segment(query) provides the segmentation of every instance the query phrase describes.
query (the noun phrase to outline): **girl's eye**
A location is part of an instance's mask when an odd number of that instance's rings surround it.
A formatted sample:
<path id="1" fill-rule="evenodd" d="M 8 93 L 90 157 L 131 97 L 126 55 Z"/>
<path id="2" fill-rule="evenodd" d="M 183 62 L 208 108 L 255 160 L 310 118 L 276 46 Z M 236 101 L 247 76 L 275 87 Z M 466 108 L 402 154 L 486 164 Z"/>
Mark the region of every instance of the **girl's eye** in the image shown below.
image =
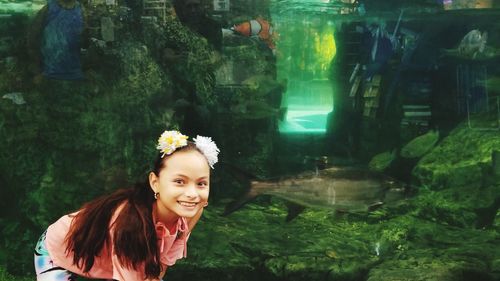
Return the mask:
<path id="1" fill-rule="evenodd" d="M 201 187 L 205 187 L 208 186 L 208 182 L 200 182 L 198 185 Z"/>
<path id="2" fill-rule="evenodd" d="M 173 181 L 178 184 L 182 184 L 185 182 L 181 179 L 177 179 Z"/>

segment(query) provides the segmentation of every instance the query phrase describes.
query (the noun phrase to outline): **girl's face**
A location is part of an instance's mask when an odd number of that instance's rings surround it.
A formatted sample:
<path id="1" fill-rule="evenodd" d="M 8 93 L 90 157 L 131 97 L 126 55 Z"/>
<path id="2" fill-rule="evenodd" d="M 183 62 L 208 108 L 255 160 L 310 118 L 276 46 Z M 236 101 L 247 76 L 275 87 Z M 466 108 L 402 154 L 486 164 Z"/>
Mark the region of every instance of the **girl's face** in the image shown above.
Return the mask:
<path id="1" fill-rule="evenodd" d="M 180 217 L 184 217 L 189 218 L 194 216 L 204 205 L 208 200 L 209 192 L 210 169 L 206 159 L 198 150 L 188 150 L 175 152 L 164 161 L 164 166 L 158 176 L 151 172 L 149 178 L 151 187 L 155 193 L 159 193 L 156 201 L 157 213 L 158 218 L 165 223 L 171 223 L 175 221 Z"/>

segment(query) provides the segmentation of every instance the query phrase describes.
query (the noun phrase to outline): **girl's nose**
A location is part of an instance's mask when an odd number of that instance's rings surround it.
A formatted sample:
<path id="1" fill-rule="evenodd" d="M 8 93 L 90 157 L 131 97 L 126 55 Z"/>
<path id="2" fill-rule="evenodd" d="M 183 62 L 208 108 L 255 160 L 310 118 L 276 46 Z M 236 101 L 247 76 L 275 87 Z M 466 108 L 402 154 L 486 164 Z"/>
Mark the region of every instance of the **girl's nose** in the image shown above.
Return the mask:
<path id="1" fill-rule="evenodd" d="M 184 194 L 188 197 L 190 198 L 194 198 L 198 197 L 198 193 L 194 184 L 189 184 L 185 190 Z"/>

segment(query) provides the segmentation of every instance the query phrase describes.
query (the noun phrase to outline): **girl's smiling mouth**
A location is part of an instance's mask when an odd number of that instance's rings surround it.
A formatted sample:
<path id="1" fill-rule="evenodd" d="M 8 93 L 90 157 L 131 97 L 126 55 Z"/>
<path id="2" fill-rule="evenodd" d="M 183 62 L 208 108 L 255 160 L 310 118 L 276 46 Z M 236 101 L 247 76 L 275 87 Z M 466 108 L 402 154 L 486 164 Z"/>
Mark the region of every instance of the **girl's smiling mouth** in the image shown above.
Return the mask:
<path id="1" fill-rule="evenodd" d="M 177 201 L 181 206 L 188 207 L 192 207 L 196 206 L 199 202 L 193 202 L 181 201 Z"/>

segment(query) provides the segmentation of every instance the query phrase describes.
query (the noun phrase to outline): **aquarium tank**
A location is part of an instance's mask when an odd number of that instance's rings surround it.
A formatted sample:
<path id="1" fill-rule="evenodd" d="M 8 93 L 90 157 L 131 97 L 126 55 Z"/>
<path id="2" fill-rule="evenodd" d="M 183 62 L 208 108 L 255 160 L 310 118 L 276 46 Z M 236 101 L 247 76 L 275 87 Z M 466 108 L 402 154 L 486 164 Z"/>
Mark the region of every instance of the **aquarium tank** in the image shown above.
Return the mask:
<path id="1" fill-rule="evenodd" d="M 210 177 L 210 199 L 190 237 L 183 258 L 176 260 L 158 280 L 276 281 L 315 280 L 368 281 L 500 281 L 500 0 L 0 0 L 0 277 L 0 281 L 36 280 L 34 253 L 40 235 L 59 218 L 81 209 L 84 203 L 147 179 L 155 160 L 158 136 L 165 130 L 178 130 L 190 137 L 210 136 L 221 151 Z M 89 280 L 82 275 L 70 280 Z M 105 229 L 106 223 L 93 225 Z"/>

